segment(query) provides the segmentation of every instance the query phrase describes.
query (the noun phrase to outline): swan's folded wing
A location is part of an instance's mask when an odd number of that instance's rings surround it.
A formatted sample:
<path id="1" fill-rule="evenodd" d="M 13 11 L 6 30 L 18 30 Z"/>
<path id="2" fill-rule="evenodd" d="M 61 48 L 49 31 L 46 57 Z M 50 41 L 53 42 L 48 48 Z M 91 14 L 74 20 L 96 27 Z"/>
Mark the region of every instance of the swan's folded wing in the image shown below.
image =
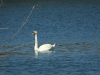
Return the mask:
<path id="1" fill-rule="evenodd" d="M 38 50 L 39 51 L 46 51 L 52 48 L 52 45 L 50 44 L 44 44 L 40 46 Z"/>

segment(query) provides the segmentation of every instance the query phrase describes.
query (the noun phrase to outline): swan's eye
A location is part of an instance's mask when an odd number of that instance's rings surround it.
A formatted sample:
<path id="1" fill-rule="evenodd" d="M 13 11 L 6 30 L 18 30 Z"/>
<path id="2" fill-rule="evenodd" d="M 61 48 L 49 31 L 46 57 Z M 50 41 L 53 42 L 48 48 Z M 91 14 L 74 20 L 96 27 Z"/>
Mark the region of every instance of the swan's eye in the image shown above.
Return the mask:
<path id="1" fill-rule="evenodd" d="M 32 34 L 37 34 L 37 31 L 33 31 Z"/>

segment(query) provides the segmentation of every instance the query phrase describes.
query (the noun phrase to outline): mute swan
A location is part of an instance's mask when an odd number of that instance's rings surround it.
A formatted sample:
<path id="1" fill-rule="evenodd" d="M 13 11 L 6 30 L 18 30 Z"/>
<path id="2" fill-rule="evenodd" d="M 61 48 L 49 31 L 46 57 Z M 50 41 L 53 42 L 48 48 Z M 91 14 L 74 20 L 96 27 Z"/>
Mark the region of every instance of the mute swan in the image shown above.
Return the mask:
<path id="1" fill-rule="evenodd" d="M 32 34 L 32 35 L 35 34 L 35 44 L 34 49 L 36 52 L 35 53 L 37 54 L 39 52 L 43 53 L 48 52 L 51 48 L 55 47 L 55 43 L 54 45 L 49 44 L 45 44 L 41 45 L 38 49 L 38 46 L 37 35 L 37 31 L 33 31 Z"/>

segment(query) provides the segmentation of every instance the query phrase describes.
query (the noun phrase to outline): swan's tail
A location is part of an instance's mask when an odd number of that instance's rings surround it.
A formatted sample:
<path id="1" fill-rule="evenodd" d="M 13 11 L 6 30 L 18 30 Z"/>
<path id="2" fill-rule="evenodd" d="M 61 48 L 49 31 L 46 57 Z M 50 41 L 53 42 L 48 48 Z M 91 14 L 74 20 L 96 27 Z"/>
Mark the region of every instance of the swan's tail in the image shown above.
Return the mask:
<path id="1" fill-rule="evenodd" d="M 55 47 L 56 44 L 55 44 L 53 45 L 51 46 L 54 47 Z"/>

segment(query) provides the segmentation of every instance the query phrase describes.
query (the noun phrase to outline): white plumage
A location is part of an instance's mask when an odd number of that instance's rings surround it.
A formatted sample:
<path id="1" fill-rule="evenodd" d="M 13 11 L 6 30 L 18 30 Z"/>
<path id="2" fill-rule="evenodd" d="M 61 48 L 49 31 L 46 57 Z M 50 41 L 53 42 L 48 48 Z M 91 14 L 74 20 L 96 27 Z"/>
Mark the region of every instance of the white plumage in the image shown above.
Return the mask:
<path id="1" fill-rule="evenodd" d="M 32 34 L 35 34 L 35 44 L 34 49 L 36 52 L 40 52 L 43 53 L 47 52 L 54 47 L 55 47 L 55 43 L 54 45 L 49 44 L 45 44 L 41 45 L 38 49 L 38 45 L 37 36 L 37 31 L 33 31 Z"/>

